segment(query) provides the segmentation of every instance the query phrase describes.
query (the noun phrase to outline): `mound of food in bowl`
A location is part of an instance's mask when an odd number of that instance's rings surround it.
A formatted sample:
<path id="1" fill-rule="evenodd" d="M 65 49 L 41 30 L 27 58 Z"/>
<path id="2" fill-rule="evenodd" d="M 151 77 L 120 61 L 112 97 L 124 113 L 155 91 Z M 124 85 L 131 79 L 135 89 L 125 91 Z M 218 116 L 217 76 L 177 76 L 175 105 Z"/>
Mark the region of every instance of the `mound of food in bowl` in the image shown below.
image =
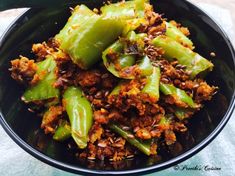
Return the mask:
<path id="1" fill-rule="evenodd" d="M 168 21 L 160 14 L 154 12 L 153 7 L 145 0 L 134 0 L 106 4 L 99 9 L 90 9 L 84 5 L 77 6 L 72 10 L 72 14 L 62 30 L 56 35 L 45 42 L 33 44 L 32 48 L 35 58 L 28 58 L 23 56 L 11 61 L 11 77 L 26 87 L 22 100 L 29 105 L 29 110 L 42 118 L 41 129 L 54 140 L 76 146 L 76 156 L 80 158 L 116 161 L 134 157 L 142 153 L 149 156 L 157 155 L 162 143 L 169 147 L 177 141 L 176 134 L 187 132 L 187 124 L 192 116 L 203 107 L 203 103 L 210 100 L 219 88 L 207 84 L 204 78 L 207 73 L 213 69 L 213 63 L 194 51 L 195 46 L 189 37 L 190 31 L 175 21 Z"/>

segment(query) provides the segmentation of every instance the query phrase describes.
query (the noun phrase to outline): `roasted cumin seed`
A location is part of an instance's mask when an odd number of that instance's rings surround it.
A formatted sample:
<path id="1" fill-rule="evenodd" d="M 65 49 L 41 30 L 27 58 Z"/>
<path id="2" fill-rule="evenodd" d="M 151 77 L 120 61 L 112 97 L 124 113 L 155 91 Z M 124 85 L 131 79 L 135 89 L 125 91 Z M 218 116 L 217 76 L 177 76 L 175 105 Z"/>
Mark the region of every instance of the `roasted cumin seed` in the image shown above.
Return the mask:
<path id="1" fill-rule="evenodd" d="M 95 75 L 99 77 L 101 76 L 101 74 L 96 72 L 95 71 Z"/>
<path id="2" fill-rule="evenodd" d="M 105 131 L 109 133 L 111 131 L 109 129 L 105 129 Z"/>
<path id="3" fill-rule="evenodd" d="M 219 92 L 217 91 L 216 91 L 211 95 L 213 96 Z"/>
<path id="4" fill-rule="evenodd" d="M 98 143 L 98 146 L 104 148 L 108 145 L 107 144 L 102 142 L 103 143 Z"/>
<path id="5" fill-rule="evenodd" d="M 100 91 L 98 91 L 95 96 L 95 98 L 99 99 L 102 98 L 102 92 Z"/>
<path id="6" fill-rule="evenodd" d="M 111 105 L 110 104 L 106 104 L 104 107 L 107 109 L 111 108 Z"/>
<path id="7" fill-rule="evenodd" d="M 108 78 L 109 74 L 107 73 L 104 74 L 100 77 L 103 79 Z"/>
<path id="8" fill-rule="evenodd" d="M 133 155 L 129 155 L 125 158 L 129 159 L 127 158 L 133 158 L 135 156 Z"/>
<path id="9" fill-rule="evenodd" d="M 94 100 L 93 96 L 89 96 L 88 99 L 89 101 L 93 101 Z"/>
<path id="10" fill-rule="evenodd" d="M 179 64 L 174 67 L 177 69 L 181 69 L 182 67 L 183 66 Z"/>
<path id="11" fill-rule="evenodd" d="M 115 143 L 119 142 L 121 139 L 119 136 L 115 141 Z"/>
<path id="12" fill-rule="evenodd" d="M 199 84 L 196 84 L 192 87 L 194 88 L 198 88 L 199 86 Z"/>
<path id="13" fill-rule="evenodd" d="M 109 94 L 109 91 L 105 91 L 104 97 L 105 96 L 106 98 Z"/>
<path id="14" fill-rule="evenodd" d="M 126 126 L 123 126 L 122 129 L 125 130 L 130 130 L 130 127 Z"/>
<path id="15" fill-rule="evenodd" d="M 114 143 L 113 139 L 109 137 L 109 141 L 111 142 L 112 145 Z"/>
<path id="16" fill-rule="evenodd" d="M 120 148 L 124 146 L 123 145 L 118 143 L 116 144 L 111 145 L 114 147 Z"/>
<path id="17" fill-rule="evenodd" d="M 166 78 L 165 77 L 161 78 L 161 81 L 165 82 L 163 83 L 168 83 L 170 81 Z"/>
<path id="18" fill-rule="evenodd" d="M 141 128 L 139 127 L 135 127 L 133 131 L 136 132 Z"/>
<path id="19" fill-rule="evenodd" d="M 29 108 L 28 107 L 28 111 L 34 113 L 35 111 L 33 109 Z"/>

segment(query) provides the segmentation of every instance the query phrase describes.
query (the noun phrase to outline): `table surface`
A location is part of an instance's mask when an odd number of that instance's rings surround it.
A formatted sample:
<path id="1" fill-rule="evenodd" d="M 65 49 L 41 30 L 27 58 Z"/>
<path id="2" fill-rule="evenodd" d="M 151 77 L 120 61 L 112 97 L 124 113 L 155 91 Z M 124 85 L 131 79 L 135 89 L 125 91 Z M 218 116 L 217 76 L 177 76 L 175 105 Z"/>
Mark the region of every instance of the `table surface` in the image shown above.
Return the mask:
<path id="1" fill-rule="evenodd" d="M 230 120 L 224 129 L 213 142 L 212 142 L 205 148 L 196 155 L 174 167 L 158 172 L 159 175 L 173 175 L 182 176 L 186 175 L 191 176 L 195 175 L 200 176 L 208 175 L 209 176 L 233 176 L 235 173 L 235 136 L 234 138 L 235 132 L 234 126 L 235 122 L 235 111 Z M 36 159 L 27 153 L 16 144 L 11 139 L 0 126 L 0 176 L 42 176 L 46 175 L 51 176 L 72 176 L 76 175 L 52 167 Z M 235 46 L 235 13 L 233 12 L 235 9 L 235 0 L 190 0 L 207 12 L 211 16 L 222 26 Z M 0 12 L 0 37 L 6 28 L 24 9 L 15 9 L 2 12 Z M 205 168 L 220 168 L 220 170 L 211 170 L 209 171 Z M 188 170 L 185 168 L 194 168 L 194 170 Z M 149 175 L 157 175 L 156 173 Z"/>

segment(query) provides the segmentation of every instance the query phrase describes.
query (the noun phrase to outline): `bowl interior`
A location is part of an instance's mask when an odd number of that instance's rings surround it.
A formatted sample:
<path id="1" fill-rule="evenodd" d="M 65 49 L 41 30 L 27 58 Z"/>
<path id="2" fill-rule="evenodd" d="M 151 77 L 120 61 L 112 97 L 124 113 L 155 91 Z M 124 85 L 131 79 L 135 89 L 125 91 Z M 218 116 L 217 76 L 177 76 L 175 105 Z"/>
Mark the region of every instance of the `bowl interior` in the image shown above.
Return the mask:
<path id="1" fill-rule="evenodd" d="M 232 49 L 227 39 L 215 23 L 203 13 L 192 5 L 182 0 L 159 0 L 150 2 L 154 5 L 156 11 L 163 14 L 169 19 L 173 19 L 188 27 L 191 33 L 191 37 L 196 47 L 196 51 L 213 62 L 215 66 L 214 70 L 206 77 L 209 83 L 219 87 L 219 91 L 210 102 L 206 103 L 204 108 L 191 119 L 188 126 L 189 130 L 185 134 L 177 135 L 178 142 L 169 148 L 170 152 L 166 152 L 164 145 L 159 153 L 159 157 L 155 157 L 149 158 L 142 156 L 120 162 L 115 162 L 111 163 L 106 161 L 98 162 L 89 162 L 77 159 L 72 152 L 69 152 L 66 145 L 52 141 L 50 137 L 46 136 L 39 128 L 41 119 L 34 114 L 29 112 L 26 106 L 21 102 L 20 98 L 24 90 L 23 88 L 10 78 L 9 65 L 10 60 L 16 58 L 21 54 L 30 58 L 34 58 L 31 52 L 31 47 L 33 43 L 45 41 L 50 37 L 53 37 L 64 25 L 70 14 L 68 7 L 57 9 L 32 9 L 27 12 L 14 23 L 2 39 L 0 46 L 0 106 L 4 119 L 10 127 L 21 139 L 40 152 L 53 159 L 80 168 L 100 170 L 126 170 L 139 169 L 165 162 L 190 150 L 211 134 L 225 116 L 233 97 L 235 86 L 235 70 Z M 78 1 L 79 4 L 83 3 L 88 5 L 91 8 L 102 6 L 102 0 L 97 1 Z M 212 58 L 209 52 L 216 52 L 216 57 Z"/>

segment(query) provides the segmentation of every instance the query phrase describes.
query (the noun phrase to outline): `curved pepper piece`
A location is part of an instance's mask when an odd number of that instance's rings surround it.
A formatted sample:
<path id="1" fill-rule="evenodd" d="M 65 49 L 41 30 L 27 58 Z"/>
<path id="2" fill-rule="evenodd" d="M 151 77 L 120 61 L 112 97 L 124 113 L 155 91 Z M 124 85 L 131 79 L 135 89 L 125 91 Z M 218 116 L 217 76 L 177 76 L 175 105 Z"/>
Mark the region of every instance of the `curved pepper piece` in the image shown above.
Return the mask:
<path id="1" fill-rule="evenodd" d="M 104 17 L 106 16 L 100 16 L 92 13 L 83 6 L 82 6 L 75 10 L 72 15 L 71 18 L 59 34 L 54 37 L 59 40 L 60 48 L 70 56 L 73 62 L 83 69 L 87 69 L 99 61 L 102 55 L 103 50 L 115 41 L 122 32 L 125 25 L 123 21 L 119 19 Z"/>
<path id="2" fill-rule="evenodd" d="M 160 68 L 156 67 L 155 68 L 154 66 L 152 75 L 147 77 L 147 82 L 143 89 L 142 88 L 141 92 L 146 93 L 148 94 L 153 101 L 154 102 L 158 101 L 159 97 L 159 91 L 160 75 Z"/>
<path id="3" fill-rule="evenodd" d="M 102 15 L 109 17 L 115 17 L 119 18 L 130 19 L 138 17 L 144 17 L 144 13 L 145 5 L 146 0 L 132 0 L 128 1 L 124 1 L 116 3 L 113 3 L 108 5 L 102 6 L 100 10 L 102 13 Z"/>
<path id="4" fill-rule="evenodd" d="M 71 134 L 78 147 L 82 149 L 86 147 L 87 145 L 88 137 L 88 133 L 92 125 L 93 120 L 92 115 L 92 110 L 90 102 L 82 95 L 82 91 L 80 88 L 76 87 L 69 87 L 65 92 L 63 96 L 63 102 L 67 113 L 69 117 L 71 128 Z"/>
<path id="5" fill-rule="evenodd" d="M 127 140 L 129 143 L 137 148 L 142 152 L 147 155 L 151 155 L 151 147 L 150 143 L 145 143 L 134 137 L 134 135 L 129 132 L 122 129 L 119 125 L 113 124 L 109 124 L 110 129 L 112 130 Z M 130 137 L 131 136 L 133 137 Z"/>
<path id="6" fill-rule="evenodd" d="M 53 134 L 53 139 L 57 141 L 61 141 L 61 142 L 66 140 L 71 137 L 71 127 L 68 122 L 64 120 L 64 122 L 63 120 L 57 128 L 54 135 Z"/>
<path id="7" fill-rule="evenodd" d="M 109 71 L 114 75 L 117 77 L 127 79 L 134 79 L 135 77 L 136 76 L 132 74 L 132 71 L 138 70 L 139 71 L 141 76 L 147 76 L 152 74 L 153 67 L 151 63 L 149 58 L 146 56 L 141 57 L 143 58 L 136 58 L 136 53 L 143 49 L 144 45 L 143 38 L 147 35 L 145 34 L 137 34 L 133 31 L 127 35 L 127 38 L 118 40 L 109 47 L 103 52 L 103 57 L 102 55 L 103 62 L 108 71 Z M 128 46 L 127 42 L 138 46 L 138 48 L 133 48 L 135 49 L 127 48 L 133 46 Z M 125 50 L 133 50 L 132 53 L 125 53 Z"/>
<path id="8" fill-rule="evenodd" d="M 141 75 L 146 76 L 151 75 L 153 74 L 153 70 L 154 68 L 151 63 L 150 58 L 149 60 L 148 56 L 144 56 L 140 61 L 138 64 L 138 68 L 140 69 L 141 73 Z"/>
<path id="9" fill-rule="evenodd" d="M 193 45 L 192 41 L 186 36 L 175 26 L 169 22 L 164 22 L 166 26 L 166 34 L 165 32 L 166 36 L 167 36 L 178 42 L 191 49 L 195 48 L 193 46 Z"/>
<path id="10" fill-rule="evenodd" d="M 121 89 L 121 84 L 118 84 L 112 91 L 109 95 L 109 96 L 118 95 Z"/>
<path id="11" fill-rule="evenodd" d="M 77 30 L 73 30 L 79 27 L 82 27 L 85 22 L 90 19 L 93 15 L 96 16 L 96 14 L 88 8 L 88 7 L 84 5 L 79 5 L 81 6 L 76 6 L 73 11 L 71 16 L 69 18 L 65 26 L 64 27 L 55 37 L 59 42 L 60 43 L 62 48 L 65 48 L 67 43 L 70 38 L 71 33 L 77 32 L 75 31 Z"/>
<path id="12" fill-rule="evenodd" d="M 36 72 L 39 76 L 40 77 L 40 81 L 35 85 L 31 87 L 26 90 L 22 97 L 23 101 L 28 102 L 40 100 L 44 100 L 52 98 L 59 98 L 59 89 L 53 87 L 54 82 L 55 84 L 56 78 L 55 70 L 56 68 L 56 62 L 55 62 L 53 57 L 48 55 L 46 59 L 43 61 L 37 63 L 37 72 Z"/>
<path id="13" fill-rule="evenodd" d="M 203 57 L 199 55 L 200 54 L 194 52 L 188 48 L 185 47 L 176 41 L 166 36 L 159 36 L 154 39 L 153 39 L 152 43 L 154 46 L 162 48 L 165 51 L 164 56 L 169 60 L 177 59 L 178 63 L 186 66 L 186 72 L 187 70 L 190 74 L 190 78 L 192 79 L 198 75 L 198 74 L 207 70 L 211 71 L 213 68 L 213 64 L 209 61 Z"/>
<path id="14" fill-rule="evenodd" d="M 130 31 L 133 30 L 134 30 L 146 21 L 144 18 L 145 12 L 145 4 L 146 0 L 133 0 L 131 1 L 125 1 L 111 4 L 103 6 L 100 10 L 101 10 L 103 16 L 110 17 L 114 18 L 125 19 L 126 23 L 125 29 L 124 29 L 123 33 L 126 34 Z"/>
<path id="15" fill-rule="evenodd" d="M 150 97 L 153 102 L 154 102 L 158 101 L 159 97 L 159 90 L 160 74 L 160 68 L 156 67 L 153 67 L 152 73 L 149 77 L 148 75 L 147 78 L 146 83 L 144 87 L 141 91 L 143 93 L 147 93 Z M 121 85 L 122 86 L 129 82 L 127 81 L 123 81 L 123 80 L 119 82 L 119 83 L 112 91 L 109 95 L 109 96 L 118 95 L 121 89 Z"/>
<path id="16" fill-rule="evenodd" d="M 121 68 L 129 67 L 133 65 L 135 62 L 135 57 L 131 55 L 124 55 L 120 56 L 120 58 L 118 59 L 118 63 L 119 63 Z"/>
<path id="17" fill-rule="evenodd" d="M 191 116 L 190 115 L 190 114 L 187 113 L 191 112 L 193 113 L 193 110 L 191 109 L 182 108 L 176 107 L 174 113 L 179 120 L 183 120 Z"/>
<path id="18" fill-rule="evenodd" d="M 122 86 L 124 86 L 129 83 L 129 80 L 121 80 L 114 88 L 109 95 L 109 97 L 113 96 L 117 96 L 120 92 L 122 88 Z"/>
<path id="19" fill-rule="evenodd" d="M 118 40 L 105 50 L 102 55 L 103 62 L 108 71 L 111 72 L 114 76 L 119 77 L 119 75 L 118 71 L 116 71 L 114 63 L 110 62 L 109 59 L 109 55 L 114 55 L 114 56 L 117 61 L 119 58 L 119 56 L 121 52 L 124 48 L 124 45 L 120 42 L 122 41 Z"/>
<path id="20" fill-rule="evenodd" d="M 122 2 L 114 3 L 107 5 L 101 7 L 100 10 L 102 13 L 102 15 L 109 17 L 113 17 L 127 19 L 131 19 L 136 17 L 135 8 L 135 1 L 124 1 Z"/>
<path id="21" fill-rule="evenodd" d="M 189 107 L 193 108 L 197 108 L 198 106 L 193 100 L 185 91 L 175 87 L 175 86 L 168 84 L 160 83 L 160 90 L 164 95 L 168 95 L 172 96 L 178 100 L 183 102 L 187 104 Z"/>

